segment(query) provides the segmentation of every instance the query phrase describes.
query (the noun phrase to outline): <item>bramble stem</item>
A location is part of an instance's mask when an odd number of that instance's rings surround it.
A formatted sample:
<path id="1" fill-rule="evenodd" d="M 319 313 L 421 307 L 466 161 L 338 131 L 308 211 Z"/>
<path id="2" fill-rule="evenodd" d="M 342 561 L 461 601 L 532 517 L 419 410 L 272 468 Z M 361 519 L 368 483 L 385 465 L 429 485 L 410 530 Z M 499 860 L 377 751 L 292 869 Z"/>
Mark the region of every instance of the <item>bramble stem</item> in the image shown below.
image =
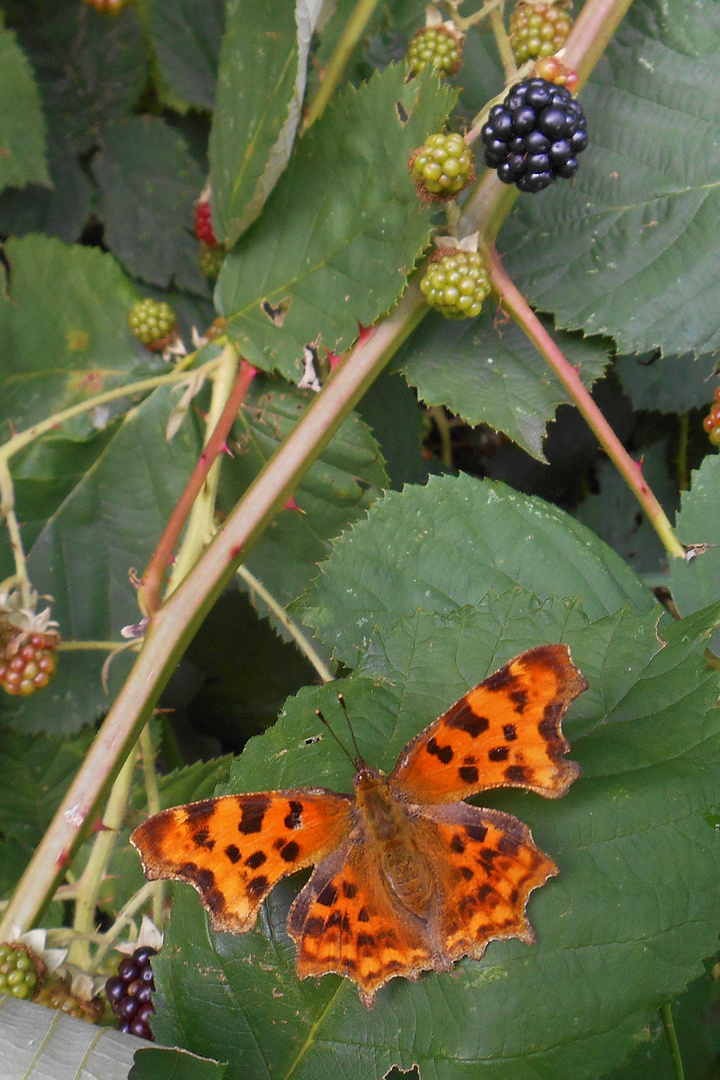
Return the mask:
<path id="1" fill-rule="evenodd" d="M 377 5 L 380 0 L 358 0 L 334 48 L 324 73 L 315 97 L 310 106 L 301 127 L 301 135 L 321 116 L 338 87 L 351 54 L 361 37 Z"/>
<path id="2" fill-rule="evenodd" d="M 669 1002 L 660 1007 L 660 1014 L 662 1019 L 675 1074 L 676 1080 L 684 1080 L 685 1074 L 672 1013 L 672 1007 Z"/>
<path id="3" fill-rule="evenodd" d="M 95 914 L 100 888 L 125 817 L 138 751 L 134 749 L 127 757 L 112 787 L 102 821 L 102 830 L 96 835 L 87 864 L 77 884 L 73 928 L 78 937 L 70 947 L 67 959 L 86 970 L 90 962 L 90 953 L 86 935 L 92 933 L 95 927 Z"/>
<path id="4" fill-rule="evenodd" d="M 18 520 L 15 513 L 14 488 L 10 472 L 6 461 L 0 459 L 0 521 L 5 520 L 10 540 L 15 566 L 15 582 L 20 588 L 22 607 L 28 609 L 32 607 L 32 593 L 31 586 L 27 573 L 27 564 Z"/>
<path id="5" fill-rule="evenodd" d="M 356 404 L 427 310 L 414 281 L 390 315 L 370 329 L 335 371 L 322 391 L 315 396 L 287 439 L 279 447 L 245 493 L 192 571 L 155 615 L 137 659 L 51 823 L 24 872 L 0 924 L 0 941 L 18 926 L 22 931 L 33 925 L 50 898 L 124 760 L 154 708 L 175 667 L 198 628 L 243 559 L 268 526 Z"/>
<path id="6" fill-rule="evenodd" d="M 222 445 L 194 501 L 183 540 L 172 568 L 165 595 L 170 595 L 184 578 L 195 563 L 211 538 L 216 498 L 220 472 Z M 210 406 L 205 421 L 205 431 L 204 450 L 206 454 L 211 439 L 222 419 L 238 375 L 239 356 L 233 346 L 225 346 L 221 363 L 212 375 L 213 386 Z M 237 413 L 237 409 L 231 419 L 231 427 Z"/>
<path id="7" fill-rule="evenodd" d="M 149 724 L 145 724 L 140 735 L 139 744 L 148 809 L 150 815 L 158 813 L 161 808 L 161 802 L 157 774 L 155 766 L 155 756 Z M 161 924 L 164 893 L 164 882 L 158 881 L 152 895 L 152 905 L 153 921 L 158 928 Z"/>
<path id="8" fill-rule="evenodd" d="M 499 295 L 503 307 L 515 320 L 545 359 L 600 442 L 602 446 L 632 491 L 658 535 L 670 557 L 685 558 L 685 550 L 678 540 L 664 511 L 643 477 L 640 464 L 631 458 L 583 384 L 576 368 L 571 365 L 504 270 L 499 256 L 494 247 L 488 247 L 484 252 L 493 287 Z"/>
<path id="9" fill-rule="evenodd" d="M 326 683 L 333 680 L 334 676 L 314 648 L 310 641 L 286 610 L 245 566 L 241 564 L 237 570 L 238 576 L 242 578 L 253 592 L 262 600 L 292 637 L 298 647 L 314 667 L 321 679 Z"/>
<path id="10" fill-rule="evenodd" d="M 23 431 L 16 434 L 0 447 L 0 462 L 6 461 L 44 434 L 56 429 L 69 420 L 100 405 L 125 397 L 131 396 L 163 386 L 182 382 L 188 378 L 187 368 L 194 358 L 196 353 L 190 353 L 170 373 L 142 380 L 109 390 L 54 414 Z M 196 368 L 197 372 L 211 372 L 220 362 L 221 358 L 217 357 Z"/>
<path id="11" fill-rule="evenodd" d="M 162 604 L 162 590 L 165 573 L 172 560 L 179 535 L 216 459 L 223 449 L 235 418 L 257 369 L 243 359 L 233 389 L 226 401 L 221 415 L 178 502 L 175 507 L 145 571 L 138 593 L 138 600 L 142 613 L 153 617 Z M 225 347 L 221 360 L 229 355 L 238 356 L 234 346 L 229 342 Z"/>

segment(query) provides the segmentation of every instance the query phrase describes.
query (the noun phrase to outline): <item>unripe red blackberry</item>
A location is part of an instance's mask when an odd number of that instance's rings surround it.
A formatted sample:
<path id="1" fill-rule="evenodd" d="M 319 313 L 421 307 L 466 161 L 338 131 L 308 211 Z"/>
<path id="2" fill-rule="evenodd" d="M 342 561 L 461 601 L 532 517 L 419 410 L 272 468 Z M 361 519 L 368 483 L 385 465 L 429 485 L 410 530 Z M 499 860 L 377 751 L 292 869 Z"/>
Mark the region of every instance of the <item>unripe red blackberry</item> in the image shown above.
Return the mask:
<path id="1" fill-rule="evenodd" d="M 510 42 L 517 64 L 521 65 L 530 59 L 550 56 L 556 53 L 564 45 L 572 26 L 572 19 L 563 0 L 556 2 L 552 0 L 520 0 L 510 17 Z"/>
<path id="2" fill-rule="evenodd" d="M 577 155 L 587 146 L 588 140 L 584 113 L 578 102 L 574 100 L 567 88 L 553 84 L 542 78 L 534 77 L 513 85 L 502 104 L 493 106 L 480 133 L 485 149 L 485 163 L 496 170 L 498 177 L 503 183 L 514 184 L 523 192 L 536 193 L 554 183 L 557 178 L 571 178 L 578 169 Z"/>
<path id="3" fill-rule="evenodd" d="M 148 946 L 142 946 L 134 951 L 132 956 L 122 960 L 119 965 L 117 975 L 108 979 L 105 990 L 108 1001 L 118 1020 L 119 1030 L 153 1041 L 153 1036 L 149 1026 L 149 1020 L 155 1011 L 151 999 L 155 986 L 151 963 L 152 956 L 156 954 L 156 950 Z"/>
<path id="4" fill-rule="evenodd" d="M 176 316 L 169 303 L 156 301 L 151 298 L 146 298 L 133 304 L 128 317 L 128 321 L 133 334 L 148 348 L 152 351 L 160 351 L 170 342 L 176 329 Z"/>
<path id="5" fill-rule="evenodd" d="M 406 58 L 411 74 L 415 76 L 427 67 L 432 67 L 439 76 L 451 76 L 459 69 L 462 59 L 462 34 L 442 24 L 423 27 L 416 32 L 409 42 Z"/>
<path id="6" fill-rule="evenodd" d="M 194 225 L 196 238 L 203 243 L 211 247 L 217 246 L 218 242 L 213 230 L 211 216 L 211 209 L 209 201 L 202 197 L 195 207 L 195 220 Z"/>
<path id="7" fill-rule="evenodd" d="M 419 195 L 425 201 L 432 202 L 451 200 L 474 179 L 475 175 L 472 152 L 465 143 L 461 135 L 436 133 L 428 136 L 422 146 L 413 151 L 408 162 L 409 169 Z"/>
<path id="8" fill-rule="evenodd" d="M 56 672 L 58 660 L 56 651 L 60 638 L 56 631 L 36 632 L 22 629 L 0 617 L 0 684 L 6 692 L 12 695 L 28 696 L 47 686 Z"/>
<path id="9" fill-rule="evenodd" d="M 226 257 L 226 251 L 223 245 L 210 246 L 204 243 L 199 246 L 198 261 L 202 274 L 210 280 L 215 280 L 218 276 Z"/>
<path id="10" fill-rule="evenodd" d="M 714 400 L 709 412 L 703 421 L 703 426 L 708 436 L 710 442 L 715 446 L 720 447 L 720 386 L 714 391 Z"/>
<path id="11" fill-rule="evenodd" d="M 420 289 L 426 302 L 448 318 L 467 318 L 479 315 L 483 302 L 489 294 L 491 289 L 488 275 L 480 253 L 454 249 L 449 253 L 439 254 L 430 261 L 420 284 Z"/>
<path id="12" fill-rule="evenodd" d="M 21 944 L 6 944 L 0 944 L 0 996 L 7 995 L 20 999 L 32 999 L 38 979 L 42 977 L 42 966 L 37 957 Z"/>
<path id="13" fill-rule="evenodd" d="M 99 12 L 110 14 L 116 14 L 120 12 L 126 4 L 127 0 L 85 0 L 85 2 Z"/>

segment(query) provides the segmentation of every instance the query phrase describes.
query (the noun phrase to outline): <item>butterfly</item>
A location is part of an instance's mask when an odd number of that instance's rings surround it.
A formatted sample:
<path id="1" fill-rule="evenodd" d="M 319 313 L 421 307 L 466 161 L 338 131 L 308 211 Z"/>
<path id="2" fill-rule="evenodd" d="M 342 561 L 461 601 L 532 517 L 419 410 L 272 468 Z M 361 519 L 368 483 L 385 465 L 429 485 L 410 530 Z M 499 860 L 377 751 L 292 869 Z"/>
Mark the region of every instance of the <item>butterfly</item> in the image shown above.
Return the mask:
<path id="1" fill-rule="evenodd" d="M 517 938 L 531 945 L 536 940 L 525 910 L 529 894 L 559 872 L 553 860 L 535 846 L 529 828 L 510 814 L 471 805 L 461 800 L 491 788 L 520 787 L 554 799 L 564 795 L 580 773 L 579 765 L 564 758 L 570 747 L 560 728 L 567 706 L 588 686 L 565 645 L 550 644 L 526 651 L 489 676 L 407 744 L 389 776 L 355 758 L 354 795 L 342 794 L 317 786 L 212 798 L 163 811 L 147 819 L 131 836 L 149 879 L 179 879 L 198 890 L 214 930 L 242 933 L 254 926 L 261 903 L 281 878 L 311 864 L 316 868 L 290 908 L 286 929 L 297 945 L 296 968 L 301 978 L 335 972 L 356 982 L 362 1003 L 371 1008 L 378 990 L 397 975 L 416 980 L 424 970 L 447 971 L 462 956 L 480 959 L 490 941 Z"/>

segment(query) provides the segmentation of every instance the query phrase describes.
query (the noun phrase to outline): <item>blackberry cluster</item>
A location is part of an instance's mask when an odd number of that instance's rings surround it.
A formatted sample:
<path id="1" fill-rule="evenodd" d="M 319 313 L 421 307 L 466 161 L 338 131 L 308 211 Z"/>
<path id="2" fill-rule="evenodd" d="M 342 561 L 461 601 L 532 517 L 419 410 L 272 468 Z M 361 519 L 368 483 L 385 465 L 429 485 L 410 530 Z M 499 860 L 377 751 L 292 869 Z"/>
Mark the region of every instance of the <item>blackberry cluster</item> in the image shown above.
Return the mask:
<path id="1" fill-rule="evenodd" d="M 474 177 L 473 155 L 461 135 L 455 133 L 449 134 L 436 133 L 428 136 L 424 144 L 413 152 L 408 163 L 412 177 L 419 195 L 426 201 L 446 201 L 455 197 Z"/>
<path id="2" fill-rule="evenodd" d="M 36 962 L 25 948 L 8 944 L 0 944 L 0 996 L 5 995 L 13 996 L 18 999 L 32 998 L 38 979 L 38 968 Z"/>
<path id="3" fill-rule="evenodd" d="M 149 297 L 134 304 L 129 313 L 128 321 L 133 334 L 148 348 L 153 351 L 160 351 L 171 339 L 176 327 L 176 316 L 170 305 L 165 302 L 158 302 Z"/>
<path id="4" fill-rule="evenodd" d="M 220 245 L 213 246 L 203 243 L 201 243 L 198 255 L 198 261 L 200 269 L 204 276 L 210 280 L 215 280 L 218 276 L 226 256 L 226 252 L 224 246 Z"/>
<path id="5" fill-rule="evenodd" d="M 587 146 L 588 138 L 583 110 L 567 89 L 540 78 L 530 78 L 512 86 L 503 103 L 493 106 L 481 131 L 481 138 L 485 147 L 485 163 L 496 170 L 498 177 L 503 183 L 516 185 L 521 192 L 536 193 L 554 183 L 557 178 L 571 178 L 578 169 L 577 155 Z"/>
<path id="6" fill-rule="evenodd" d="M 462 56 L 462 36 L 443 25 L 424 27 L 417 31 L 409 43 L 406 58 L 411 74 L 416 75 L 429 66 L 433 68 L 439 76 L 451 76 L 460 68 Z"/>
<path id="7" fill-rule="evenodd" d="M 457 249 L 430 262 L 419 286 L 426 302 L 448 318 L 469 318 L 479 315 L 483 303 L 491 288 L 486 268 L 479 253 Z"/>
<path id="8" fill-rule="evenodd" d="M 119 1030 L 154 1042 L 149 1025 L 149 1019 L 155 1012 L 151 999 L 155 986 L 151 963 L 151 957 L 156 954 L 156 950 L 148 946 L 142 946 L 134 951 L 131 957 L 123 959 L 119 965 L 117 975 L 108 979 L 105 989 L 107 998 L 118 1021 Z"/>
<path id="9" fill-rule="evenodd" d="M 207 200 L 203 199 L 195 205 L 195 221 L 194 225 L 196 238 L 203 243 L 211 247 L 216 247 L 218 243 L 212 227 L 210 203 Z"/>
<path id="10" fill-rule="evenodd" d="M 517 5 L 510 19 L 510 42 L 517 64 L 521 65 L 530 59 L 553 55 L 564 45 L 572 26 L 572 21 L 564 3 L 547 2 L 534 3 L 522 0 Z"/>
<path id="11" fill-rule="evenodd" d="M 703 426 L 708 436 L 710 442 L 716 447 L 720 447 L 720 385 L 715 390 L 713 403 L 708 414 L 703 421 Z"/>
<path id="12" fill-rule="evenodd" d="M 46 633 L 23 631 L 6 620 L 0 620 L 0 685 L 10 695 L 28 696 L 47 686 L 56 672 L 58 660 L 56 650 L 60 639 L 58 634 L 53 631 Z"/>

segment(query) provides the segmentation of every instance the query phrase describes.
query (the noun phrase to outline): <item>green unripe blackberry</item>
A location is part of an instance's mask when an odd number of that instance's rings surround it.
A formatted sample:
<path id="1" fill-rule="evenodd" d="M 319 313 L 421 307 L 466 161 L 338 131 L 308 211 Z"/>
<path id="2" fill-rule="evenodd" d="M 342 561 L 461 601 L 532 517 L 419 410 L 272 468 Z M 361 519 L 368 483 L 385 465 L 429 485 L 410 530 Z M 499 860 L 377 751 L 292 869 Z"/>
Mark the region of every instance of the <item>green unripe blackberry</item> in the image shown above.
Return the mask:
<path id="1" fill-rule="evenodd" d="M 510 19 L 510 42 L 517 64 L 521 65 L 530 59 L 554 55 L 564 45 L 572 26 L 572 19 L 563 2 L 555 3 L 550 0 L 537 3 L 522 0 L 517 5 Z"/>
<path id="2" fill-rule="evenodd" d="M 211 281 L 217 278 L 226 256 L 225 248 L 221 245 L 212 246 L 202 243 L 199 250 L 198 257 L 198 261 L 202 274 Z"/>
<path id="3" fill-rule="evenodd" d="M 129 325 L 134 335 L 147 347 L 154 351 L 160 351 L 168 342 L 176 329 L 176 317 L 174 311 L 168 303 L 155 301 L 151 297 L 137 302 L 131 309 L 128 318 Z"/>
<path id="4" fill-rule="evenodd" d="M 21 945 L 15 946 L 3 943 L 0 947 L 0 996 L 7 994 L 19 999 L 32 998 L 38 979 L 38 966 L 34 957 Z"/>
<path id="5" fill-rule="evenodd" d="M 452 76 L 461 65 L 462 55 L 462 36 L 441 24 L 436 26 L 429 26 L 419 29 L 409 42 L 406 58 L 411 74 L 416 75 L 427 67 L 432 67 L 439 76 Z"/>
<path id="6" fill-rule="evenodd" d="M 490 293 L 491 287 L 486 268 L 479 253 L 456 249 L 431 261 L 420 283 L 420 288 L 426 302 L 447 318 L 469 318 L 479 315 L 483 302 Z"/>
<path id="7" fill-rule="evenodd" d="M 57 976 L 46 981 L 33 999 L 35 1003 L 56 1010 L 62 1011 L 66 1014 L 93 1024 L 100 1024 L 105 1010 L 104 1003 L 98 998 L 87 1000 L 80 999 L 72 990 L 68 982 L 64 979 Z"/>
<path id="8" fill-rule="evenodd" d="M 461 135 L 436 133 L 428 136 L 424 144 L 412 153 L 408 163 L 409 168 L 418 193 L 423 200 L 429 202 L 446 201 L 453 198 L 474 179 L 475 173 L 472 153 Z"/>

